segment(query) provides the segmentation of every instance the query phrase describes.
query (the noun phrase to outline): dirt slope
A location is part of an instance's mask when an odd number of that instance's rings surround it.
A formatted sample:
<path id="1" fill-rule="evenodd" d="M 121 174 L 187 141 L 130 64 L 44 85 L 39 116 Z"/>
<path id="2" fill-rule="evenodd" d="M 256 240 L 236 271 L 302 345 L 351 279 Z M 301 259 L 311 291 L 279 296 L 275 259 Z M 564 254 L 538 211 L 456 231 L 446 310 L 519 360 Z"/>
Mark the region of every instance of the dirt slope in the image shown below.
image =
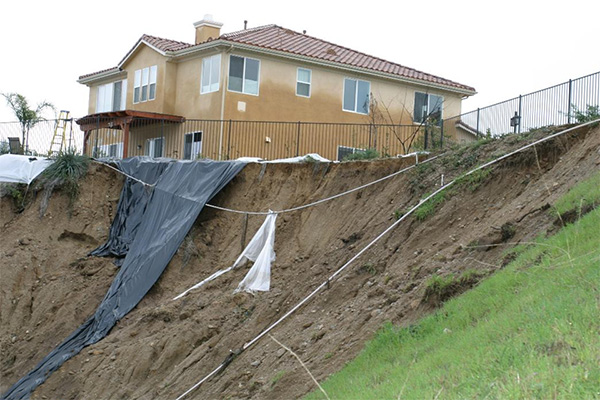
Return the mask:
<path id="1" fill-rule="evenodd" d="M 395 220 L 395 215 L 416 204 L 425 192 L 434 191 L 443 173 L 447 182 L 472 166 L 527 143 L 523 136 L 455 152 L 380 184 L 324 204 L 278 217 L 275 244 L 277 259 L 272 269 L 271 291 L 254 295 L 232 293 L 249 268 L 232 271 L 176 302 L 170 299 L 218 269 L 231 265 L 264 219 L 250 215 L 244 235 L 245 216 L 206 208 L 158 283 L 135 309 L 115 327 L 107 337 L 64 364 L 33 394 L 32 398 L 129 399 L 175 398 L 217 367 L 233 349 L 240 348 L 296 304 Z M 274 337 L 293 349 L 318 379 L 326 378 L 355 356 L 385 320 L 406 325 L 433 309 L 445 298 L 462 292 L 503 265 L 505 248 L 555 230 L 556 216 L 549 213 L 548 206 L 568 189 L 600 168 L 600 128 L 589 131 L 585 128 L 536 148 L 514 157 L 496 167 L 480 184 L 464 185 L 424 222 L 411 217 L 366 253 L 326 290 L 271 332 Z M 84 256 L 105 239 L 123 180 L 105 167 L 95 166 L 86 179 L 71 218 L 66 215 L 66 198 L 55 194 L 45 217 L 39 219 L 38 199 L 21 214 L 11 214 L 9 199 L 1 199 L 1 232 L 0 337 L 1 363 L 0 392 L 4 392 L 91 314 L 101 300 L 117 270 L 109 260 Z M 248 165 L 211 203 L 240 210 L 282 209 L 320 199 L 380 178 L 411 164 L 411 160 L 388 160 L 330 165 Z M 234 360 L 225 371 L 203 384 L 188 398 L 297 398 L 315 387 L 298 362 L 267 336 Z M 425 282 L 433 275 L 459 274 L 466 270 L 478 272 L 440 298 L 425 294 Z"/>

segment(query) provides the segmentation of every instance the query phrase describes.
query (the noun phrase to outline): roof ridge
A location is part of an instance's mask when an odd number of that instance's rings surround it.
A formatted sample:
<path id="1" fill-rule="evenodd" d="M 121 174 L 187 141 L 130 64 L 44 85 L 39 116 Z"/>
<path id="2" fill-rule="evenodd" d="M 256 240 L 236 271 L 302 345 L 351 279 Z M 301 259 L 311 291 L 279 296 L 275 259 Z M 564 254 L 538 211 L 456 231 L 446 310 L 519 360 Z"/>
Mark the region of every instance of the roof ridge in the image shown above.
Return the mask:
<path id="1" fill-rule="evenodd" d="M 231 32 L 230 32 L 220 35 L 218 39 L 226 39 L 227 36 L 233 36 L 238 35 L 244 33 L 248 33 L 253 32 L 267 28 L 277 27 L 282 28 L 274 24 L 266 24 L 268 25 L 264 25 L 252 28 L 247 29 L 243 29 Z"/>
<path id="2" fill-rule="evenodd" d="M 154 39 L 162 40 L 171 42 L 183 45 L 192 46 L 193 44 L 186 42 L 170 39 L 152 35 L 147 34 L 143 34 L 140 40 L 144 40 L 146 37 Z"/>
<path id="3" fill-rule="evenodd" d="M 357 50 L 341 45 L 310 35 L 303 33 L 298 32 L 291 29 L 276 25 L 276 24 L 270 25 L 284 30 L 293 32 L 296 34 L 308 37 L 314 40 L 349 51 L 383 62 L 391 64 L 414 71 L 418 73 L 430 76 L 436 78 L 455 83 L 459 83 L 446 78 L 445 78 L 404 65 L 376 56 Z"/>
<path id="4" fill-rule="evenodd" d="M 204 42 L 193 44 L 147 34 L 143 34 L 131 50 L 119 64 L 120 65 L 141 42 L 158 49 L 159 51 L 176 55 L 181 51 L 189 51 L 213 41 L 217 41 L 243 44 L 251 46 L 310 58 L 373 71 L 378 73 L 395 75 L 419 81 L 428 82 L 475 92 L 475 89 L 467 85 L 435 75 L 382 58 L 319 38 L 274 24 L 268 24 L 252 28 L 239 30 L 223 34 L 216 38 L 210 38 Z M 286 32 L 287 40 L 281 33 Z M 83 76 L 95 75 L 96 73 Z"/>

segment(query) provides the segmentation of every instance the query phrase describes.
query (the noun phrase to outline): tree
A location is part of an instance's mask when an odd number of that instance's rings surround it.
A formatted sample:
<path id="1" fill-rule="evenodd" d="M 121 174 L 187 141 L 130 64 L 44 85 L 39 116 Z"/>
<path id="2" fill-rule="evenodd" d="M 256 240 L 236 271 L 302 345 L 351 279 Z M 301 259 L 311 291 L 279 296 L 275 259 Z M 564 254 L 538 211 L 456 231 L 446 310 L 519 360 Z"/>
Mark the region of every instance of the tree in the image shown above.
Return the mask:
<path id="1" fill-rule="evenodd" d="M 55 111 L 55 107 L 50 103 L 46 101 L 40 102 L 34 110 L 30 108 L 26 98 L 22 95 L 17 93 L 2 93 L 7 102 L 8 105 L 12 110 L 21 125 L 22 135 L 22 143 L 27 153 L 29 132 L 31 128 L 32 128 L 41 121 L 45 120 L 42 115 L 44 110 L 49 109 Z"/>
<path id="2" fill-rule="evenodd" d="M 407 154 L 411 149 L 420 135 L 433 134 L 432 130 L 439 130 L 441 113 L 439 111 L 441 104 L 437 104 L 429 109 L 427 115 L 423 115 L 422 121 L 415 128 L 414 126 L 408 130 L 402 125 L 402 121 L 407 118 L 412 120 L 412 114 L 405 105 L 407 102 L 408 91 L 405 92 L 403 102 L 397 98 L 391 99 L 387 104 L 381 100 L 377 100 L 374 94 L 370 92 L 369 101 L 369 112 L 368 116 L 369 124 L 373 125 L 376 130 L 379 127 L 391 132 L 400 144 L 403 154 Z M 401 111 L 393 113 L 391 110 L 391 102 L 398 102 Z"/>

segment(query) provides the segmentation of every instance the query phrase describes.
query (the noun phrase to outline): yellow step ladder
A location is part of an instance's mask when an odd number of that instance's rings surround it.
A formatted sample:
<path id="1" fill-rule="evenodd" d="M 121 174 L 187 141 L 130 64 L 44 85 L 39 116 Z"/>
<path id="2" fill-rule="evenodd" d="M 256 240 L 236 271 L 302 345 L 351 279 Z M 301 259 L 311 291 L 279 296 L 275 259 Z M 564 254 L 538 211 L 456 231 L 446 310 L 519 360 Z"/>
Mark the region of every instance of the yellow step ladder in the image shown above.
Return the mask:
<path id="1" fill-rule="evenodd" d="M 65 110 L 61 110 L 55 124 L 54 132 L 50 148 L 48 152 L 48 156 L 56 156 L 65 149 L 66 151 L 65 139 L 67 132 L 67 128 L 68 124 L 72 122 L 70 116 L 70 112 Z"/>

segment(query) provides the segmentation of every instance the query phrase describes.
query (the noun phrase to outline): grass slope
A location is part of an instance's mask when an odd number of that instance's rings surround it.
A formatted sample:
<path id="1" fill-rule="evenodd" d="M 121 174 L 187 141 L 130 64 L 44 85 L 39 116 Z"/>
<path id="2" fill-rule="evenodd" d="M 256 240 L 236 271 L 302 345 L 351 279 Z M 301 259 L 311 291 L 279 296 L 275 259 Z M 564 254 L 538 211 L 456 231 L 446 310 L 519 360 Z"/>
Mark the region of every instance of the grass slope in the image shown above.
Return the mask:
<path id="1" fill-rule="evenodd" d="M 448 302 L 434 314 L 409 327 L 398 328 L 387 323 L 355 360 L 323 383 L 323 388 L 331 398 L 342 399 L 454 399 L 473 398 L 484 399 L 536 398 L 585 399 L 600 398 L 600 209 L 596 208 L 575 223 L 566 226 L 555 236 L 518 250 L 520 254 L 514 262 L 467 293 Z M 599 173 L 571 190 L 555 207 L 562 212 L 581 206 L 582 201 L 599 204 Z M 319 390 L 308 395 L 307 399 L 325 398 Z"/>

